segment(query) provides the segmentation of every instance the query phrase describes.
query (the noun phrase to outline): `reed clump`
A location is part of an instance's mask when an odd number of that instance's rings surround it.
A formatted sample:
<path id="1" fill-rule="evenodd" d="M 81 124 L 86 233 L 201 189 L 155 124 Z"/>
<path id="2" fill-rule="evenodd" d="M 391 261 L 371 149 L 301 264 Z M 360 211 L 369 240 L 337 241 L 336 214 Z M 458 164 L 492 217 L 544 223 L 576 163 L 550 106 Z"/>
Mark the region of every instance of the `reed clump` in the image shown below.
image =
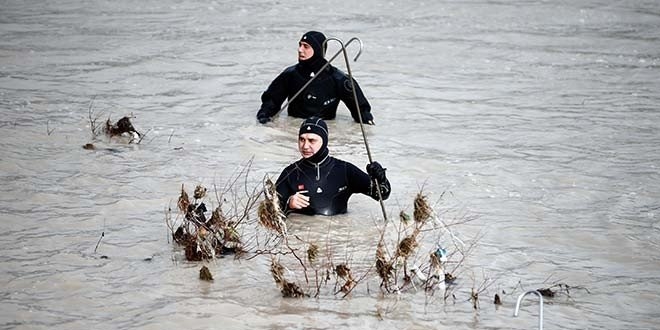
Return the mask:
<path id="1" fill-rule="evenodd" d="M 264 185 L 264 198 L 259 205 L 258 210 L 258 215 L 260 223 L 262 226 L 282 236 L 286 235 L 286 225 L 284 221 L 285 216 L 280 207 L 278 195 L 274 184 L 268 177 Z"/>
<path id="2" fill-rule="evenodd" d="M 174 242 L 182 246 L 186 260 L 191 261 L 199 261 L 211 259 L 229 254 L 240 254 L 244 252 L 243 245 L 243 238 L 240 233 L 243 222 L 249 215 L 249 210 L 254 206 L 254 202 L 245 205 L 245 209 L 228 214 L 223 211 L 221 199 L 217 199 L 218 205 L 210 211 L 207 207 L 208 199 L 208 189 L 202 185 L 196 185 L 192 193 L 192 199 L 182 183 L 177 202 L 178 212 L 175 219 L 172 219 L 172 210 L 168 209 L 166 213 L 166 223 L 171 231 Z"/>
<path id="3" fill-rule="evenodd" d="M 272 258 L 270 270 L 273 278 L 275 282 L 279 287 L 283 297 L 288 298 L 297 298 L 306 297 L 307 295 L 295 282 L 291 282 L 287 281 L 284 275 L 284 267 L 274 258 Z"/>
<path id="4" fill-rule="evenodd" d="M 88 116 L 89 126 L 93 142 L 97 141 L 100 137 L 104 137 L 110 141 L 129 144 L 140 144 L 148 132 L 143 134 L 136 129 L 131 121 L 135 117 L 132 113 L 129 115 L 125 115 L 115 122 L 110 119 L 110 115 L 103 123 L 100 118 L 104 115 L 103 111 L 96 113 L 94 109 L 95 97 L 90 102 L 88 109 Z M 98 148 L 91 142 L 83 145 L 83 148 L 87 150 L 95 150 Z"/>

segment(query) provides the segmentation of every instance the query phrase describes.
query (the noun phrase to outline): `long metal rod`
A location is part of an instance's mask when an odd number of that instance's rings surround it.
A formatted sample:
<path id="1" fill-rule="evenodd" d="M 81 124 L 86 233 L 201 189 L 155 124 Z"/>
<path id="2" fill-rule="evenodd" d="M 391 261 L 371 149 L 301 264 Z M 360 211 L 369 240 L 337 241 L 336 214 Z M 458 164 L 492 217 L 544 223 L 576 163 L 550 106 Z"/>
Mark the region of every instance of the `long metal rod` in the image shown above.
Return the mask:
<path id="1" fill-rule="evenodd" d="M 318 75 L 330 65 L 332 61 L 342 53 L 345 55 L 345 48 L 342 48 L 333 55 L 321 68 L 318 72 L 315 73 L 313 77 L 309 80 L 290 98 L 281 106 L 277 113 L 272 116 L 276 116 L 284 109 L 298 96 L 300 95 L 305 88 L 311 84 L 311 82 L 315 80 Z M 357 54 L 354 59 L 356 62 L 362 53 L 363 45 L 362 41 L 359 38 L 353 37 L 346 43 L 346 47 L 354 41 L 358 41 L 360 47 Z M 324 41 L 324 47 L 327 41 L 328 40 Z"/>
<path id="2" fill-rule="evenodd" d="M 358 115 L 359 123 L 362 134 L 368 157 L 369 163 L 373 163 L 371 154 L 365 131 L 358 99 L 355 84 L 350 67 L 348 57 L 344 43 L 338 38 L 330 37 L 325 40 L 324 44 L 331 40 L 338 42 L 341 46 L 341 50 L 343 53 L 351 86 L 353 96 L 355 103 L 356 108 Z M 382 213 L 384 217 L 384 221 L 387 222 L 388 220 L 378 180 L 375 180 L 378 195 Z M 361 39 L 355 37 L 349 40 L 349 42 L 355 39 L 359 40 Z M 360 46 L 363 43 L 360 41 Z"/>
<path id="3" fill-rule="evenodd" d="M 520 295 L 517 300 L 516 307 L 515 305 L 514 317 L 517 317 L 519 313 L 519 310 L 522 299 L 528 294 L 534 294 L 538 295 L 539 299 L 539 330 L 543 330 L 543 299 L 542 295 L 539 291 L 535 290 L 530 290 Z"/>

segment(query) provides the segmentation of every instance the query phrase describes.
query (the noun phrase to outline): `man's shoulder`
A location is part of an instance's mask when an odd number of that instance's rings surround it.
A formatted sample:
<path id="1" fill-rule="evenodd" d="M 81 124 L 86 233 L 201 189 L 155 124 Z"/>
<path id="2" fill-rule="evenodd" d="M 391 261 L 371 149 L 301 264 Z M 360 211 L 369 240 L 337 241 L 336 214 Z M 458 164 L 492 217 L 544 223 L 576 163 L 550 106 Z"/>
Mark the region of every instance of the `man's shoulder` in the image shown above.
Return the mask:
<path id="1" fill-rule="evenodd" d="M 332 65 L 329 65 L 329 67 L 327 69 L 330 75 L 331 75 L 336 79 L 343 79 L 349 77 L 343 71 L 336 67 Z"/>
<path id="2" fill-rule="evenodd" d="M 291 65 L 287 67 L 282 71 L 284 72 L 288 72 L 295 71 L 297 66 L 298 66 L 298 64 L 295 64 Z"/>
<path id="3" fill-rule="evenodd" d="M 296 169 L 300 169 L 301 160 L 298 160 L 290 164 L 286 167 L 285 167 L 284 171 L 286 172 L 290 172 L 296 170 Z"/>
<path id="4" fill-rule="evenodd" d="M 330 165 L 334 167 L 343 168 L 341 169 L 357 168 L 356 166 L 349 162 L 335 157 L 330 156 L 328 161 L 328 165 Z"/>

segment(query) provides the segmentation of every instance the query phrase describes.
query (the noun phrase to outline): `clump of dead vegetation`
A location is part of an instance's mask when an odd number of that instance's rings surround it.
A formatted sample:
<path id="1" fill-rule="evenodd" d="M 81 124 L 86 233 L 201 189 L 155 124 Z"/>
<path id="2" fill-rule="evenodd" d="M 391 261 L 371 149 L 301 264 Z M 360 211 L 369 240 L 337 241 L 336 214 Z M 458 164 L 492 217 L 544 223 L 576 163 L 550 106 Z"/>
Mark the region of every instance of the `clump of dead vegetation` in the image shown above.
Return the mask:
<path id="1" fill-rule="evenodd" d="M 371 247 L 354 242 L 352 238 L 331 237 L 329 232 L 325 240 L 318 235 L 303 238 L 301 233 L 291 233 L 273 182 L 267 177 L 250 187 L 248 177 L 251 161 L 221 189 L 214 185 L 211 190 L 198 184 L 191 192 L 182 184 L 176 203 L 176 211 L 166 210 L 166 222 L 176 244 L 181 245 L 187 261 L 203 261 L 220 257 L 231 253 L 234 257 L 249 260 L 267 257 L 270 263 L 269 275 L 284 298 L 309 298 L 329 295 L 341 298 L 358 295 L 370 295 L 374 289 L 381 296 L 393 295 L 399 299 L 402 295 L 424 293 L 427 304 L 435 302 L 460 301 L 468 302 L 475 310 L 479 309 L 483 296 L 493 294 L 489 289 L 496 280 L 483 273 L 476 275 L 473 269 L 467 269 L 467 261 L 480 240 L 479 236 L 467 239 L 458 232 L 461 226 L 475 219 L 461 213 L 457 216 L 447 210 L 438 211 L 444 194 L 432 205 L 427 194 L 420 190 L 412 199 L 412 212 L 405 209 L 400 211 L 398 219 L 376 223 L 378 230 Z M 551 297 L 569 292 L 573 288 L 561 283 L 538 290 L 543 296 Z M 491 302 L 497 306 L 507 299 L 506 292 L 497 292 Z M 339 251 L 335 241 L 345 239 L 347 252 Z M 208 281 L 210 276 L 200 273 Z M 387 311 L 379 311 L 381 318 Z"/>
<path id="2" fill-rule="evenodd" d="M 261 194 L 257 189 L 247 190 L 237 190 L 237 180 L 247 176 L 251 163 L 251 159 L 241 171 L 230 178 L 228 185 L 221 189 L 214 185 L 213 190 L 214 199 L 210 198 L 208 189 L 202 185 L 197 185 L 190 196 L 183 183 L 178 197 L 175 212 L 170 206 L 166 211 L 165 220 L 174 241 L 183 247 L 185 254 L 185 258 L 189 261 L 197 261 L 206 260 L 229 254 L 235 254 L 239 255 L 245 252 L 243 245 L 242 228 L 246 224 L 256 205 L 257 200 Z M 246 199 L 240 199 L 242 203 L 236 203 L 239 199 L 239 191 L 245 191 Z"/>
<path id="3" fill-rule="evenodd" d="M 84 149 L 92 150 L 97 149 L 93 142 L 98 140 L 102 137 L 105 137 L 106 139 L 120 143 L 133 144 L 140 144 L 146 135 L 139 132 L 133 125 L 131 119 L 136 117 L 132 114 L 124 116 L 115 122 L 111 120 L 110 116 L 104 121 L 100 118 L 104 116 L 104 112 L 95 113 L 94 104 L 95 99 L 93 98 L 90 102 L 88 109 L 88 120 L 92 138 L 92 142 L 83 145 Z"/>
<path id="4" fill-rule="evenodd" d="M 457 274 L 477 243 L 477 238 L 467 244 L 454 233 L 453 227 L 469 222 L 474 219 L 466 217 L 455 219 L 447 223 L 444 217 L 431 206 L 425 193 L 421 191 L 413 198 L 413 214 L 412 221 L 409 214 L 402 210 L 399 214 L 399 223 L 390 227 L 396 230 L 396 239 L 394 244 L 388 244 L 385 238 L 394 236 L 386 234 L 387 227 L 383 229 L 383 233 L 375 252 L 376 258 L 376 268 L 380 283 L 381 290 L 386 293 L 395 293 L 424 291 L 431 297 L 440 291 L 443 301 L 453 295 Z"/>
<path id="5" fill-rule="evenodd" d="M 442 300 L 451 296 L 457 273 L 476 243 L 467 244 L 453 233 L 452 227 L 472 220 L 464 218 L 447 223 L 429 204 L 427 196 L 420 191 L 413 200 L 413 218 L 402 210 L 397 224 L 385 222 L 380 230 L 381 234 L 373 251 L 372 259 L 368 258 L 368 253 L 362 256 L 367 262 L 357 262 L 345 256 L 339 256 L 326 245 L 325 250 L 322 243 L 315 241 L 309 241 L 287 232 L 271 182 L 265 181 L 265 196 L 259 207 L 259 226 L 267 233 L 272 233 L 260 241 L 271 244 L 261 244 L 255 255 L 271 255 L 274 265 L 285 265 L 289 275 L 286 280 L 277 272 L 273 272 L 275 281 L 285 297 L 316 297 L 326 292 L 343 298 L 362 287 L 362 292 L 369 292 L 371 287 L 379 287 L 382 294 L 390 294 L 423 291 L 432 296 L 436 291 L 442 290 Z M 378 278 L 378 286 L 368 284 Z M 306 257 L 299 256 L 306 251 Z"/>

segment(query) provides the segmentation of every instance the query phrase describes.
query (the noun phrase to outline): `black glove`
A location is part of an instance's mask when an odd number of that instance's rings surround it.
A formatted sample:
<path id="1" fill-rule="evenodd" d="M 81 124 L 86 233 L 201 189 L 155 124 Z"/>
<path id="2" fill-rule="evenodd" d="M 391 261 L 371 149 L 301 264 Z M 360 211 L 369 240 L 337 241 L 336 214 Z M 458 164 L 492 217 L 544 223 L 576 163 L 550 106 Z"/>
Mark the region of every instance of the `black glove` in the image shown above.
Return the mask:
<path id="1" fill-rule="evenodd" d="M 368 173 L 371 178 L 376 180 L 380 183 L 384 183 L 387 181 L 385 171 L 386 173 L 386 169 L 381 166 L 378 162 L 374 161 L 366 166 L 367 173 Z"/>
<path id="2" fill-rule="evenodd" d="M 271 121 L 271 118 L 266 116 L 260 116 L 262 117 L 257 117 L 257 119 L 261 124 L 265 124 L 270 121 Z"/>
<path id="3" fill-rule="evenodd" d="M 374 125 L 373 116 L 370 112 L 366 112 L 366 111 L 361 113 L 362 122 L 366 124 L 373 125 Z"/>

